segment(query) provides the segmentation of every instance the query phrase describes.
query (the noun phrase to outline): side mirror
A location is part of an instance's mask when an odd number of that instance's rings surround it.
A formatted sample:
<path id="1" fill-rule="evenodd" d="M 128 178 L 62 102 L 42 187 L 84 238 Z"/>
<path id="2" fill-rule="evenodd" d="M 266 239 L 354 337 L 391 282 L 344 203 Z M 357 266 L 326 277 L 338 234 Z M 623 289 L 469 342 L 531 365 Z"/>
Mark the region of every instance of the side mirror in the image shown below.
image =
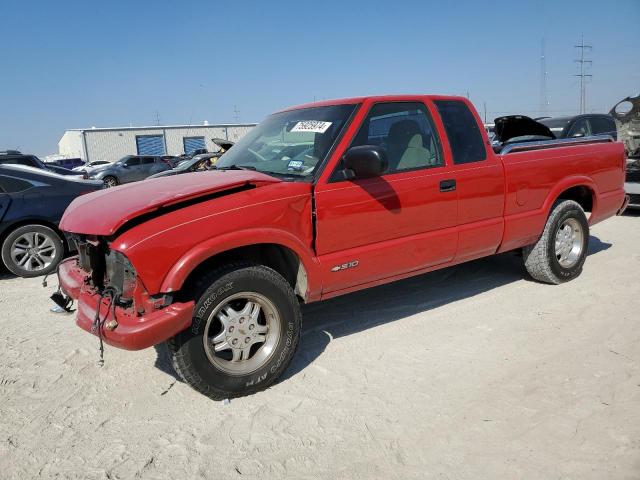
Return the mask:
<path id="1" fill-rule="evenodd" d="M 124 162 L 121 166 L 124 168 L 129 168 L 129 166 L 125 163 Z"/>
<path id="2" fill-rule="evenodd" d="M 585 136 L 584 133 L 578 132 L 579 133 L 575 133 L 570 137 L 575 138 L 580 138 Z"/>
<path id="3" fill-rule="evenodd" d="M 363 178 L 368 178 L 382 175 L 386 171 L 388 164 L 386 152 L 384 148 L 374 145 L 363 145 L 361 146 L 351 147 L 343 156 L 343 162 L 344 168 L 343 172 L 346 179 Z"/>

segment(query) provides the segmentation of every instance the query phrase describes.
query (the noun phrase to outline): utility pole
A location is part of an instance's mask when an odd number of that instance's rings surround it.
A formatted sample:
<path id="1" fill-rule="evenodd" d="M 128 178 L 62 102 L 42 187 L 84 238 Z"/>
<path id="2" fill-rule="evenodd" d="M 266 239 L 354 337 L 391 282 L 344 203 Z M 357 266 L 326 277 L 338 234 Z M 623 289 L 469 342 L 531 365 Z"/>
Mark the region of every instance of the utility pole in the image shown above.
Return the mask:
<path id="1" fill-rule="evenodd" d="M 486 102 L 483 102 L 484 118 L 484 122 L 486 125 L 487 121 L 487 109 Z"/>
<path id="2" fill-rule="evenodd" d="M 240 113 L 235 104 L 234 107 L 234 118 L 237 124 L 239 121 L 240 116 L 239 118 Z"/>
<path id="3" fill-rule="evenodd" d="M 580 59 L 575 60 L 580 66 L 580 74 L 573 75 L 580 77 L 580 114 L 586 113 L 586 78 L 592 78 L 592 74 L 585 74 L 585 64 L 591 65 L 593 61 L 585 60 L 585 50 L 590 51 L 593 47 L 590 45 L 585 45 L 584 40 L 584 35 L 581 35 L 581 45 L 574 45 L 575 48 L 580 48 Z"/>
<path id="4" fill-rule="evenodd" d="M 548 74 L 546 68 L 545 38 L 541 39 L 540 73 L 540 116 L 546 116 L 549 103 L 547 96 L 547 76 Z"/>

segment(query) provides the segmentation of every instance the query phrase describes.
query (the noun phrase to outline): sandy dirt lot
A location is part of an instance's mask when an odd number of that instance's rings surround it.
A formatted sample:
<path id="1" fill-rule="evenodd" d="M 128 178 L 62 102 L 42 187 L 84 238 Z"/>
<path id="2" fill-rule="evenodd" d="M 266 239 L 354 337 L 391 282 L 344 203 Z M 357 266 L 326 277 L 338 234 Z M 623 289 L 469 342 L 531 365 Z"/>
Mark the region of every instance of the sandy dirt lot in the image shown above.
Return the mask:
<path id="1" fill-rule="evenodd" d="M 43 290 L 38 279 L 24 280 L 0 272 L 0 478 L 160 479 L 165 478 L 482 479 L 639 479 L 640 471 L 640 216 L 631 213 L 596 226 L 592 231 L 590 254 L 581 278 L 561 286 L 540 285 L 527 279 L 519 257 L 503 255 L 305 307 L 302 346 L 283 380 L 265 392 L 225 404 L 202 397 L 174 377 L 161 347 L 133 353 L 107 348 L 105 367 L 98 367 L 98 340 L 75 327 L 72 316 L 49 313 L 51 286 Z"/>

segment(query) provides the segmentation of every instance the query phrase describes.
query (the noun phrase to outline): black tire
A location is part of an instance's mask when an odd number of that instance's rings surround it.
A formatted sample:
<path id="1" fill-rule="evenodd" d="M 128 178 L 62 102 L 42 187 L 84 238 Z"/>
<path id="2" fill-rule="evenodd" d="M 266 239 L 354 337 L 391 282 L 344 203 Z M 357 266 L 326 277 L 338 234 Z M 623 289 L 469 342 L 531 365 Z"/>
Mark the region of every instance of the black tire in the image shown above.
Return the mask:
<path id="1" fill-rule="evenodd" d="M 60 236 L 52 229 L 42 225 L 33 224 L 19 227 L 12 231 L 3 241 L 1 251 L 2 260 L 9 271 L 21 277 L 30 278 L 48 274 L 54 271 L 64 256 L 64 245 Z M 34 245 L 28 248 L 29 244 L 29 237 Z M 15 252 L 24 250 L 24 254 Z M 44 266 L 40 267 L 40 261 Z"/>
<path id="2" fill-rule="evenodd" d="M 248 395 L 267 388 L 281 375 L 292 359 L 299 343 L 301 323 L 301 314 L 297 298 L 291 287 L 283 277 L 273 270 L 265 266 L 246 264 L 233 264 L 215 271 L 200 280 L 196 288 L 196 303 L 193 320 L 191 327 L 167 341 L 172 365 L 179 377 L 196 390 L 214 400 L 219 400 Z M 258 368 L 252 371 L 232 374 L 222 369 L 207 356 L 213 354 L 212 350 L 205 351 L 205 336 L 211 341 L 211 331 L 206 329 L 211 316 L 225 306 L 232 303 L 225 303 L 243 292 L 252 292 L 265 297 L 277 311 L 279 333 L 267 338 L 277 342 L 270 350 L 270 354 Z M 267 342 L 261 344 L 248 360 L 240 360 L 240 362 L 249 362 Z M 227 334 L 224 325 L 218 335 Z"/>
<path id="3" fill-rule="evenodd" d="M 103 178 L 103 182 L 107 188 L 115 187 L 115 186 L 119 185 L 118 179 L 116 177 L 109 175 L 110 176 L 106 176 Z"/>
<path id="4" fill-rule="evenodd" d="M 589 240 L 589 227 L 586 216 L 582 208 L 577 202 L 569 200 L 558 200 L 553 205 L 542 235 L 536 243 L 523 248 L 523 260 L 528 273 L 537 281 L 552 284 L 559 284 L 572 280 L 580 275 L 587 255 Z M 561 265 L 561 255 L 556 253 L 556 238 L 561 227 L 568 224 L 572 224 L 580 227 L 580 231 L 574 234 L 577 239 L 581 236 L 582 247 L 578 254 L 577 245 L 575 257 L 568 265 Z"/>

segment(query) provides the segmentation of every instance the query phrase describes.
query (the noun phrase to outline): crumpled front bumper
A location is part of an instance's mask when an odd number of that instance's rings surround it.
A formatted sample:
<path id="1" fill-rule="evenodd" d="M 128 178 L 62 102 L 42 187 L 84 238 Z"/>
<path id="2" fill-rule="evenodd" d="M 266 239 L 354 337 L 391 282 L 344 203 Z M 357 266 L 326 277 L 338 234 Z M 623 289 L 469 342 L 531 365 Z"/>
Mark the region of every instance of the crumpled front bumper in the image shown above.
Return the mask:
<path id="1" fill-rule="evenodd" d="M 102 328 L 102 339 L 109 345 L 128 350 L 140 350 L 160 343 L 170 338 L 191 325 L 194 306 L 194 302 L 174 303 L 166 307 L 139 315 L 133 307 L 125 308 L 121 307 L 109 308 L 109 298 L 102 298 L 86 281 L 88 274 L 77 265 L 76 258 L 72 257 L 61 263 L 58 269 L 58 278 L 61 291 L 77 301 L 77 313 L 76 324 L 84 330 L 97 336 L 97 331 L 91 331 L 97 308 L 100 308 L 100 319 L 106 319 L 105 325 L 112 320 L 116 319 L 117 325 L 113 330 Z"/>

